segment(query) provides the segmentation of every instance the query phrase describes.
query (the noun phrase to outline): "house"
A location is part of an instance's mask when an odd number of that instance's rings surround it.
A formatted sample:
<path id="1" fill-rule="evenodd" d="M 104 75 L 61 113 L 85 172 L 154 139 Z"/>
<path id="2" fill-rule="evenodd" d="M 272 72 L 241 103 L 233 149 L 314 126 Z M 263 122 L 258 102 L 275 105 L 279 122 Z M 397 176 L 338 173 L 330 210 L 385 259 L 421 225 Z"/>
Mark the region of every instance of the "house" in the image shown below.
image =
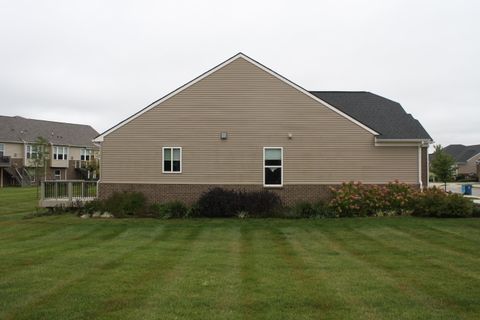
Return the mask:
<path id="1" fill-rule="evenodd" d="M 457 175 L 477 175 L 477 168 L 480 161 L 480 145 L 473 145 L 467 146 L 460 144 L 454 144 L 446 146 L 443 150 L 454 158 L 456 163 L 456 171 Z"/>
<path id="2" fill-rule="evenodd" d="M 0 186 L 17 185 L 29 185 L 36 182 L 36 179 L 45 178 L 50 180 L 83 179 L 93 177 L 94 172 L 88 170 L 91 166 L 91 162 L 95 157 L 95 153 L 98 153 L 98 147 L 92 143 L 92 139 L 99 134 L 91 126 L 31 119 L 16 116 L 12 117 L 0 116 Z M 48 143 L 46 166 L 44 167 L 42 162 L 36 160 L 42 152 L 42 147 L 35 143 L 38 137 L 44 138 Z"/>
<path id="3" fill-rule="evenodd" d="M 308 91 L 247 56 L 239 53 L 99 135 L 94 141 L 101 144 L 101 178 L 99 182 L 99 196 L 104 199 L 114 192 L 127 191 L 141 191 L 152 201 L 180 200 L 189 203 L 194 202 L 201 193 L 214 186 L 246 190 L 273 190 L 287 204 L 302 200 L 314 200 L 330 196 L 330 187 L 353 180 L 369 184 L 385 184 L 396 179 L 420 187 L 427 185 L 428 169 L 427 148 L 432 139 L 419 122 L 404 111 L 400 104 L 369 92 L 338 92 Z"/>

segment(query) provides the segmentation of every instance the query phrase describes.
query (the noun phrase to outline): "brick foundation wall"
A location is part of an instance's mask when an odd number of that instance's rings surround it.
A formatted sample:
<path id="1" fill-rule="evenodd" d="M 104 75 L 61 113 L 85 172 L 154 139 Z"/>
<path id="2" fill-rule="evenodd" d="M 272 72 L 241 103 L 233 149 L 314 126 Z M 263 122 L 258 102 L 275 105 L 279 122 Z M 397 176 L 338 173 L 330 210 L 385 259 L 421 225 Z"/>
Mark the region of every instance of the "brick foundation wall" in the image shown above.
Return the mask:
<path id="1" fill-rule="evenodd" d="M 115 192 L 131 191 L 142 192 L 150 203 L 159 203 L 168 201 L 179 200 L 188 204 L 194 204 L 202 193 L 214 187 L 220 187 L 226 189 L 249 191 L 261 191 L 266 189 L 279 195 L 284 205 L 292 205 L 300 201 L 307 201 L 312 202 L 320 200 L 327 200 L 331 198 L 330 185 L 286 185 L 281 188 L 265 188 L 261 185 L 201 185 L 197 184 L 183 185 L 161 184 L 126 184 L 100 183 L 99 188 L 99 197 L 103 200 Z"/>

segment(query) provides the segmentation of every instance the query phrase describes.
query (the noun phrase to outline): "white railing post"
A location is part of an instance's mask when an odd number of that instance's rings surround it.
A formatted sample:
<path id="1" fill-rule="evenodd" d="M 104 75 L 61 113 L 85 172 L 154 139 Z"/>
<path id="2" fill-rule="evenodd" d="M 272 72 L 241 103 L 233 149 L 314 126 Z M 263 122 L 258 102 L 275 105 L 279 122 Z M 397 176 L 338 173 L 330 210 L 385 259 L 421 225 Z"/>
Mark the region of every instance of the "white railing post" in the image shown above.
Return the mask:
<path id="1" fill-rule="evenodd" d="M 72 182 L 68 182 L 67 186 L 68 196 L 69 202 L 72 202 L 73 185 Z"/>
<path id="2" fill-rule="evenodd" d="M 43 181 L 41 181 L 40 192 L 40 199 L 43 200 L 45 199 L 45 182 Z"/>

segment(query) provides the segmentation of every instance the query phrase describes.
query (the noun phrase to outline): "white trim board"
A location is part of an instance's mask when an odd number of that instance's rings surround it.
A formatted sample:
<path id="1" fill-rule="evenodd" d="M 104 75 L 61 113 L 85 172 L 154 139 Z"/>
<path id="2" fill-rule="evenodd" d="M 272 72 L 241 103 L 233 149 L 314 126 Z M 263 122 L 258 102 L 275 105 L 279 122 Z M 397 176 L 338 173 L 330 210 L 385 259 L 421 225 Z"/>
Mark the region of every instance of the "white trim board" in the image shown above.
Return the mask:
<path id="1" fill-rule="evenodd" d="M 283 147 L 272 147 L 268 146 L 270 147 L 263 147 L 263 166 L 262 170 L 263 180 L 263 187 L 268 188 L 282 188 L 284 184 L 284 151 Z M 265 153 L 266 149 L 279 149 L 281 152 L 281 165 L 279 166 L 269 166 L 265 165 Z M 281 169 L 281 184 L 266 184 L 265 181 L 265 168 L 267 168 L 268 167 L 277 167 Z"/>
<path id="2" fill-rule="evenodd" d="M 370 128 L 346 114 L 312 94 L 303 88 L 249 57 L 241 53 L 239 53 L 206 72 L 182 86 L 144 108 L 101 134 L 92 140 L 94 142 L 103 142 L 105 136 L 107 135 L 133 120 L 175 95 L 179 93 L 227 65 L 240 58 L 241 58 L 251 63 L 266 72 L 301 92 L 331 110 L 354 123 L 374 135 L 379 135 L 379 133 Z"/>
<path id="3" fill-rule="evenodd" d="M 182 147 L 172 146 L 174 147 L 167 146 L 163 146 L 165 147 L 162 147 L 161 164 L 162 168 L 162 174 L 181 174 L 182 172 L 183 164 L 183 160 L 182 158 L 183 154 Z M 173 150 L 175 149 L 179 149 L 180 151 L 180 171 L 173 171 Z M 171 170 L 169 171 L 165 171 L 164 162 L 165 161 L 164 157 L 165 149 L 170 149 L 171 151 L 171 160 L 170 158 L 171 164 Z"/>
<path id="4" fill-rule="evenodd" d="M 428 145 L 434 142 L 432 140 L 424 139 L 377 139 L 375 136 L 375 146 L 382 147 L 388 147 L 395 146 L 402 147 L 415 146 L 428 147 Z"/>

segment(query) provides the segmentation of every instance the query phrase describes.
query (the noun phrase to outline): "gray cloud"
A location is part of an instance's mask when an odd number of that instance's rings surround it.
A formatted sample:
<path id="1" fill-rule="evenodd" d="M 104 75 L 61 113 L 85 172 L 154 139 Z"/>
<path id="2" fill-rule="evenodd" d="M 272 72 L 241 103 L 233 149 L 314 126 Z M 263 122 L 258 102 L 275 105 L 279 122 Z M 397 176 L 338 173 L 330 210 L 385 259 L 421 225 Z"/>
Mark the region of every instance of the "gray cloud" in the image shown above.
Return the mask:
<path id="1" fill-rule="evenodd" d="M 371 91 L 402 103 L 405 109 L 421 121 L 437 142 L 446 145 L 451 143 L 480 144 L 480 41 L 480 3 L 476 1 L 353 1 L 47 1 L 0 1 L 0 114 L 92 124 L 98 131 L 103 131 L 162 96 L 236 53 L 242 51 L 307 89 L 316 90 L 362 90 Z"/>

